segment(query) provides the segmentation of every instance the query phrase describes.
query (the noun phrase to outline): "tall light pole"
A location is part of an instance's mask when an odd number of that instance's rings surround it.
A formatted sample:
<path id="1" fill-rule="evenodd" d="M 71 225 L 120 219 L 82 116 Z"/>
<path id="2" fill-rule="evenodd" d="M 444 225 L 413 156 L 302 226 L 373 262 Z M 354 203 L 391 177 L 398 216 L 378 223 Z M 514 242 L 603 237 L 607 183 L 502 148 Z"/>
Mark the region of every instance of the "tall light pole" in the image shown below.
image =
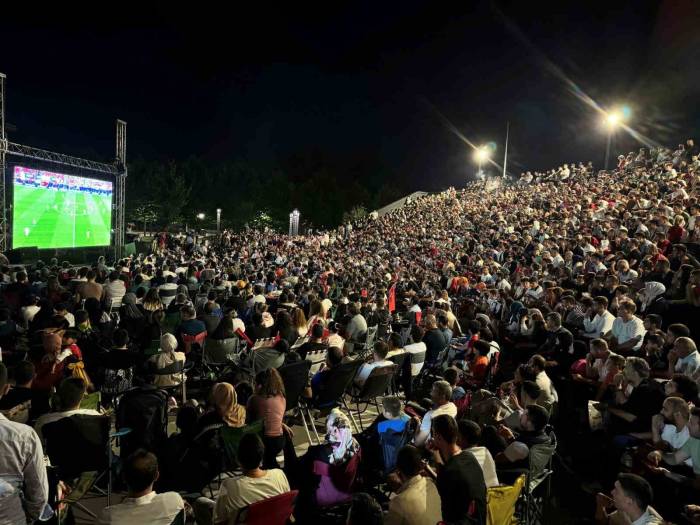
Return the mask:
<path id="1" fill-rule="evenodd" d="M 483 163 L 489 159 L 490 153 L 488 146 L 482 146 L 475 149 L 474 158 L 476 160 L 478 168 L 477 175 L 477 179 L 482 175 L 482 167 Z"/>
<path id="2" fill-rule="evenodd" d="M 298 235 L 299 220 L 300 214 L 299 209 L 294 209 L 289 215 L 289 236 L 294 236 Z"/>
<path id="3" fill-rule="evenodd" d="M 217 208 L 216 210 L 217 224 L 217 233 L 220 233 L 221 231 L 221 214 L 222 210 L 221 208 Z"/>

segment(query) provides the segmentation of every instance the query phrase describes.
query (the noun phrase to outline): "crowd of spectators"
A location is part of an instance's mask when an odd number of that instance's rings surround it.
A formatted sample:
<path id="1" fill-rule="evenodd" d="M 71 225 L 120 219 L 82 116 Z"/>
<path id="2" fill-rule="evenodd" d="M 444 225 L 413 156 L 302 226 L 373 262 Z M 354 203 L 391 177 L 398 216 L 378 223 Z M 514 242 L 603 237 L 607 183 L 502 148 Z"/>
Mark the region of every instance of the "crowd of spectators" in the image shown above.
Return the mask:
<path id="1" fill-rule="evenodd" d="M 141 428 L 121 438 L 118 450 L 127 499 L 102 511 L 103 523 L 171 523 L 182 511 L 199 523 L 233 523 L 249 504 L 298 490 L 294 512 L 298 522 L 313 522 L 321 510 L 343 500 L 351 503 L 346 522 L 407 524 L 486 523 L 488 491 L 517 481 L 513 471 L 530 468 L 533 453 L 550 447 L 592 499 L 573 512 L 606 523 L 654 524 L 682 518 L 700 524 L 700 408 L 696 408 L 700 378 L 700 263 L 697 258 L 700 238 L 700 165 L 698 149 L 690 139 L 674 151 L 657 147 L 620 157 L 615 170 L 595 172 L 591 164 L 567 164 L 544 173 L 525 172 L 514 184 L 494 179 L 418 198 L 381 217 L 373 216 L 338 230 L 294 237 L 263 231 L 224 232 L 212 239 L 173 234 L 159 235 L 154 252 L 79 268 L 56 260 L 21 267 L 1 266 L 0 348 L 0 522 L 20 523 L 50 516 L 75 479 L 52 465 L 58 422 L 108 415 L 115 428 Z M 373 425 L 360 432 L 354 415 L 342 398 L 321 403 L 325 391 L 351 369 L 346 397 L 360 396 L 388 368 L 393 377 Z M 297 456 L 299 412 L 290 413 L 288 374 L 296 364 L 312 361 L 301 403 L 327 419 L 321 442 Z M 221 469 L 222 437 L 240 430 L 237 464 Z M 390 430 L 401 436 L 394 456 L 379 453 L 378 437 Z M 167 436 L 168 413 L 176 418 L 177 432 Z M 385 499 L 378 483 L 395 494 Z M 233 470 L 239 474 L 221 480 L 221 473 Z"/>

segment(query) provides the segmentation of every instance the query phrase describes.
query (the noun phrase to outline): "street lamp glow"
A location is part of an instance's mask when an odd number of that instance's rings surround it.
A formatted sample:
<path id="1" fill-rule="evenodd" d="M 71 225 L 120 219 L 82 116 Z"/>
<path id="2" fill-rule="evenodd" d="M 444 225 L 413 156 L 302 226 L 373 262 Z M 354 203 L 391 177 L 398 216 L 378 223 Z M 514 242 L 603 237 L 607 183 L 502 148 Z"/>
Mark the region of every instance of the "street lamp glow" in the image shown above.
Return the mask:
<path id="1" fill-rule="evenodd" d="M 622 116 L 620 112 L 614 111 L 615 112 L 608 113 L 606 116 L 606 122 L 609 127 L 614 127 L 618 125 L 622 120 Z"/>
<path id="2" fill-rule="evenodd" d="M 203 220 L 205 218 L 205 214 L 200 212 L 200 213 L 197 214 L 197 218 L 201 220 Z"/>
<path id="3" fill-rule="evenodd" d="M 485 145 L 481 147 L 477 148 L 474 153 L 474 158 L 476 162 L 480 164 L 488 160 L 490 154 L 488 149 Z"/>

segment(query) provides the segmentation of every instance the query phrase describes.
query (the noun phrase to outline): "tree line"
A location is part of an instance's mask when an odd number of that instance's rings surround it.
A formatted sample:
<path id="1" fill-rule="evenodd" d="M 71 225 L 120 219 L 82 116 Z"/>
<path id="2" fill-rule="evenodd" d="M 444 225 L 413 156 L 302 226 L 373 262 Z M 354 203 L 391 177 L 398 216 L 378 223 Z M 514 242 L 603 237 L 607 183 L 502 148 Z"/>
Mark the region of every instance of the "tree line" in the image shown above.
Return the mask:
<path id="1" fill-rule="evenodd" d="M 146 224 L 149 229 L 159 229 L 169 225 L 214 228 L 216 223 L 216 208 L 222 209 L 222 227 L 240 229 L 246 225 L 269 226 L 282 231 L 286 230 L 290 211 L 295 208 L 301 212 L 301 228 L 330 228 L 398 199 L 408 192 L 405 184 L 374 155 L 335 156 L 323 153 L 312 152 L 292 155 L 280 162 L 268 162 L 241 160 L 214 162 L 195 157 L 180 161 L 165 162 L 140 159 L 130 162 L 126 188 L 126 219 L 140 229 Z M 198 214 L 204 214 L 204 219 L 197 219 Z"/>

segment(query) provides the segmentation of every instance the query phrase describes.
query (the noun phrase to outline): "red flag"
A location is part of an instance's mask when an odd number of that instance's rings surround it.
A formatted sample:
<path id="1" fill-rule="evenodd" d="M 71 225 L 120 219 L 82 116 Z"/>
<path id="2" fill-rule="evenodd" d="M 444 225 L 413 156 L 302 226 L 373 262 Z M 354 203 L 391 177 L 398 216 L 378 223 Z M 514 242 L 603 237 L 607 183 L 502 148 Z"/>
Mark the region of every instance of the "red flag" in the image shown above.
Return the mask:
<path id="1" fill-rule="evenodd" d="M 395 302 L 396 304 L 396 283 L 394 283 L 390 288 L 389 292 L 388 303 L 388 309 L 391 314 L 395 311 L 396 307 Z"/>

